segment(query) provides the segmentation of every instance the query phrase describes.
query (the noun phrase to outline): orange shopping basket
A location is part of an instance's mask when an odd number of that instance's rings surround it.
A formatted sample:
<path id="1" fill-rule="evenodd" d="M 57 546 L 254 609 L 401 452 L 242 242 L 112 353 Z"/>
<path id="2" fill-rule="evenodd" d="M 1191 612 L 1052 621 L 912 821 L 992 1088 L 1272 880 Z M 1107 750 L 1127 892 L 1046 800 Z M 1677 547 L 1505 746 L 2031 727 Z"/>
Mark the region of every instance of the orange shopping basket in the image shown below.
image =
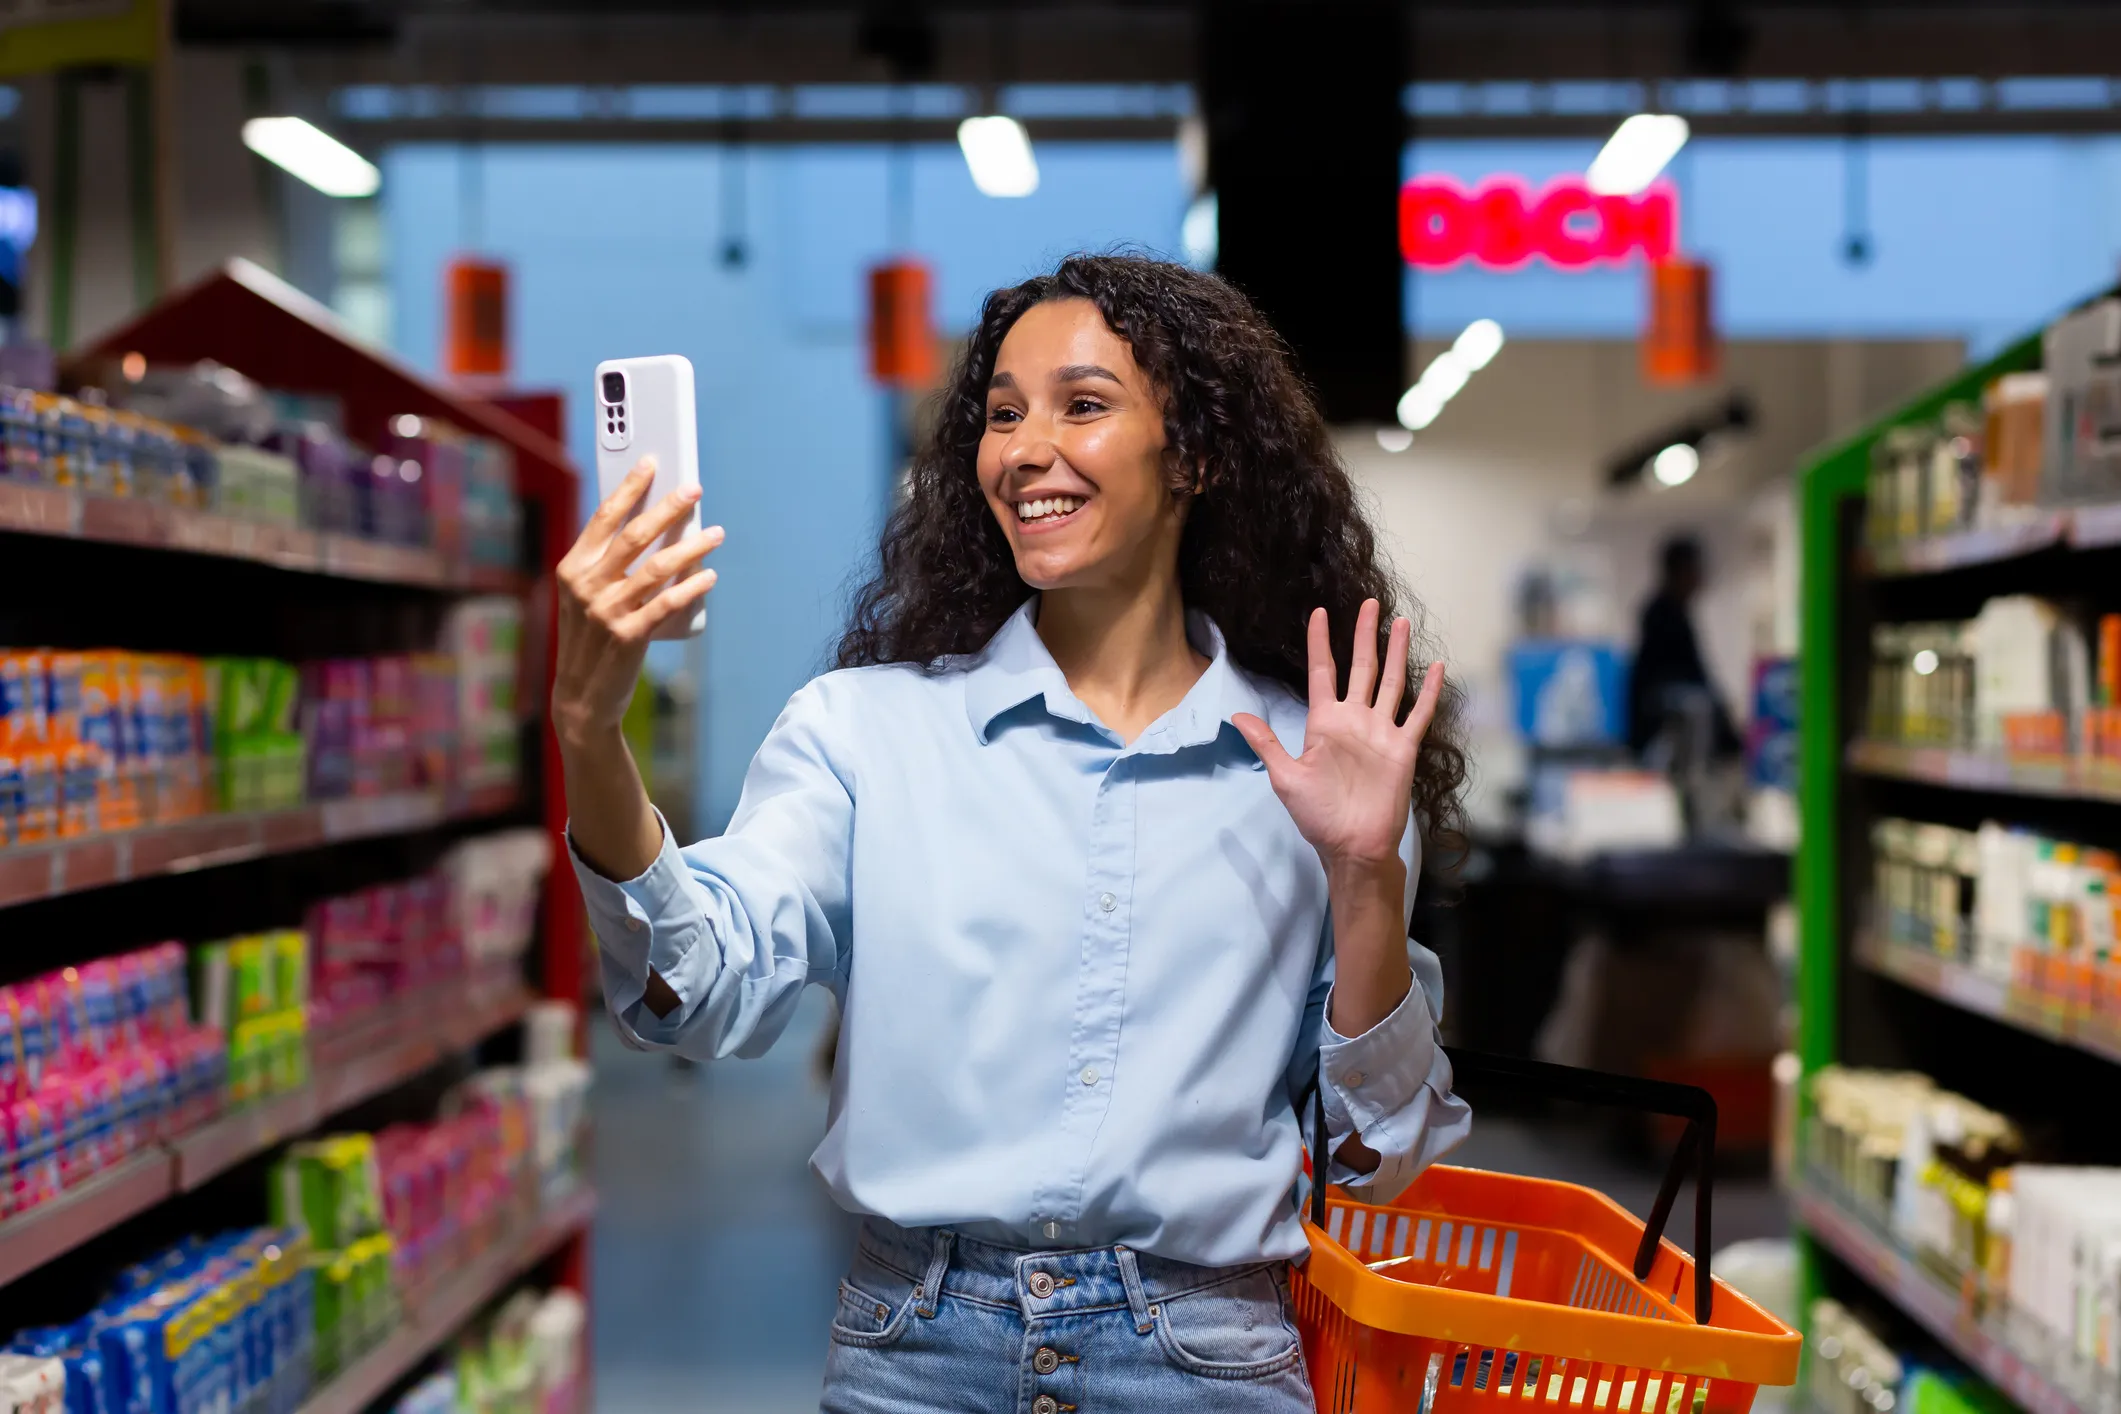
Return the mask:
<path id="1" fill-rule="evenodd" d="M 1687 1123 L 1646 1225 L 1601 1193 L 1573 1184 L 1434 1165 L 1392 1204 L 1366 1204 L 1314 1183 L 1307 1229 L 1312 1254 L 1293 1277 L 1297 1322 L 1322 1414 L 1745 1414 L 1759 1385 L 1795 1383 L 1802 1338 L 1726 1284 L 1713 1280 L 1708 1265 L 1716 1105 L 1704 1089 L 1449 1049 L 1458 1080 L 1499 1084 L 1560 1098 L 1683 1117 Z M 1661 1236 L 1690 1160 L 1695 1171 L 1695 1261 Z M 1323 1097 L 1313 1092 L 1313 1154 L 1324 1131 Z"/>

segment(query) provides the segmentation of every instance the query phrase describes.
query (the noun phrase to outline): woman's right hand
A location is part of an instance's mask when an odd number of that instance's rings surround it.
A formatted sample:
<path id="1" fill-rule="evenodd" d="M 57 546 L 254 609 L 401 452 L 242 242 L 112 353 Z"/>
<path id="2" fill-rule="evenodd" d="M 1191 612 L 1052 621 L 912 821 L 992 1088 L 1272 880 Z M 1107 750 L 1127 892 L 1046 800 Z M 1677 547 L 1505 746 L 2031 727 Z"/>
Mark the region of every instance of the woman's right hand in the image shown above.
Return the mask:
<path id="1" fill-rule="evenodd" d="M 653 480 L 653 461 L 644 458 L 594 514 L 558 566 L 558 633 L 552 707 L 554 728 L 564 746 L 615 740 L 632 698 L 652 634 L 665 622 L 690 613 L 716 583 L 716 571 L 698 567 L 703 558 L 723 543 L 724 529 L 711 526 L 649 556 L 630 574 L 628 568 L 643 550 L 689 516 L 700 495 L 698 487 L 680 488 L 628 523 L 624 519 L 641 501 Z"/>

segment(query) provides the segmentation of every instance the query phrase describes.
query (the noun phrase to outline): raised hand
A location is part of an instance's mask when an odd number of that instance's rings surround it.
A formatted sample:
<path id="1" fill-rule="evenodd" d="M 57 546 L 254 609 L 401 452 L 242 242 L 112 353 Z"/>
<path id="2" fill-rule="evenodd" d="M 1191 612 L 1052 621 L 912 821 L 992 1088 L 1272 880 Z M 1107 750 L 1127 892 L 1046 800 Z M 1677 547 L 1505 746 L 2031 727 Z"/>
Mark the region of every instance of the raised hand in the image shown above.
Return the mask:
<path id="1" fill-rule="evenodd" d="M 652 633 L 664 622 L 689 613 L 716 583 L 716 571 L 697 567 L 704 557 L 724 542 L 722 527 L 709 527 L 642 559 L 638 567 L 629 569 L 642 552 L 687 516 L 700 495 L 698 487 L 682 488 L 628 523 L 625 518 L 641 501 L 653 479 L 654 463 L 644 458 L 596 512 L 558 566 L 558 633 L 552 703 L 554 727 L 564 744 L 616 736 L 638 679 Z"/>
<path id="2" fill-rule="evenodd" d="M 1428 665 L 1414 706 L 1403 723 L 1395 720 L 1406 684 L 1411 622 L 1402 616 L 1393 622 L 1381 675 L 1377 659 L 1378 601 L 1366 600 L 1357 617 L 1347 697 L 1340 698 L 1325 609 L 1314 610 L 1308 623 L 1308 713 L 1302 754 L 1290 757 L 1265 721 L 1246 713 L 1231 719 L 1265 765 L 1272 785 L 1302 835 L 1317 851 L 1329 870 L 1397 865 L 1400 843 L 1409 822 L 1416 762 L 1424 734 L 1434 716 L 1446 677 L 1441 661 Z"/>

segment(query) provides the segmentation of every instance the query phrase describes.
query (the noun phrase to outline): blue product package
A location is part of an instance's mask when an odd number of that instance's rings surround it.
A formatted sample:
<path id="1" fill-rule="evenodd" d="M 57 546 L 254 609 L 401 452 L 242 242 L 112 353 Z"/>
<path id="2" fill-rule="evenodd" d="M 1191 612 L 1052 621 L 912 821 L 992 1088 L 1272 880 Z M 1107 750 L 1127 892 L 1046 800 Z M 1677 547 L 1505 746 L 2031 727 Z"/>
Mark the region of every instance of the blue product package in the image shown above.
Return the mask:
<path id="1" fill-rule="evenodd" d="M 106 1380 L 113 1394 L 111 1414 L 172 1414 L 162 1407 L 158 1394 L 165 1382 L 164 1317 L 137 1302 L 123 1311 L 100 1332 L 99 1343 L 105 1360 Z"/>

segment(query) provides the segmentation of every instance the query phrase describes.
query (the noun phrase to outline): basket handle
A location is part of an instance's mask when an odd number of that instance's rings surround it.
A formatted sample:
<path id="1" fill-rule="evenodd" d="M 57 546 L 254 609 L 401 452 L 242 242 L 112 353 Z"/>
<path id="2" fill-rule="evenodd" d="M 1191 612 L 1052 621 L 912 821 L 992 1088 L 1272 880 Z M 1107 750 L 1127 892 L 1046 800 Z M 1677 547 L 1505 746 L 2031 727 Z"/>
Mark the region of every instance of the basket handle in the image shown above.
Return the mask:
<path id="1" fill-rule="evenodd" d="M 1709 1324 L 1713 1308 L 1713 1278 L 1710 1266 L 1713 1171 L 1717 1110 L 1713 1095 L 1699 1087 L 1444 1046 L 1456 1080 L 1471 1079 L 1548 1097 L 1685 1119 L 1686 1125 L 1661 1183 L 1633 1262 L 1634 1278 L 1646 1281 L 1690 1161 L 1695 1170 L 1695 1311 L 1697 1324 Z M 1322 1231 L 1326 1228 L 1327 1125 L 1322 1083 L 1315 1075 L 1310 1086 L 1312 1178 L 1309 1203 L 1312 1224 Z"/>
<path id="2" fill-rule="evenodd" d="M 1694 1217 L 1695 1310 L 1697 1325 L 1710 1323 L 1714 1292 L 1710 1263 L 1713 1173 L 1718 1109 L 1711 1093 L 1697 1086 L 1610 1073 L 1445 1046 L 1455 1077 L 1504 1086 L 1546 1097 L 1680 1118 L 1687 1122 L 1660 1185 L 1634 1259 L 1633 1275 L 1646 1281 L 1690 1161 L 1695 1175 Z"/>

